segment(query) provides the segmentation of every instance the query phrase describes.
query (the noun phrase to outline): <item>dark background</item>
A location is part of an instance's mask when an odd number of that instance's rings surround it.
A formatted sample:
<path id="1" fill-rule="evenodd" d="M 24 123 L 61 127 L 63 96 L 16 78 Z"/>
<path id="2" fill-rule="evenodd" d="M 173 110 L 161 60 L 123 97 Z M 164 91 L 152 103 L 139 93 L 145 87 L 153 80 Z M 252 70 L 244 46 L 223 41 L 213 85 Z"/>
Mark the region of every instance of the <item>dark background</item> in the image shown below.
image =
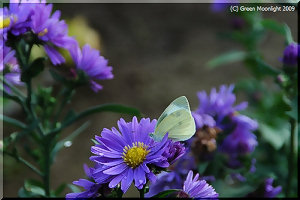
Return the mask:
<path id="1" fill-rule="evenodd" d="M 240 49 L 239 45 L 217 37 L 218 33 L 232 29 L 232 17 L 227 12 L 217 13 L 212 12 L 209 4 L 57 4 L 53 7 L 61 10 L 63 19 L 69 19 L 80 15 L 85 17 L 91 27 L 98 31 L 101 37 L 101 53 L 105 58 L 109 59 L 109 63 L 113 68 L 114 79 L 99 82 L 104 86 L 103 90 L 96 94 L 87 87 L 78 90 L 70 107 L 79 112 L 89 106 L 106 103 L 120 103 L 138 108 L 146 117 L 157 118 L 168 104 L 177 97 L 184 95 L 188 98 L 193 111 L 198 105 L 197 92 L 203 90 L 209 91 L 213 87 L 218 87 L 222 84 L 234 83 L 250 75 L 241 63 L 234 63 L 215 69 L 206 68 L 206 63 L 214 57 L 229 50 Z M 94 115 L 87 119 L 91 122 L 89 127 L 78 137 L 74 141 L 72 146 L 61 151 L 58 155 L 56 161 L 52 167 L 51 182 L 51 189 L 55 188 L 62 182 L 70 183 L 75 180 L 84 177 L 82 163 L 92 164 L 89 160 L 90 148 L 93 144 L 91 140 L 95 134 L 99 134 L 103 128 L 110 128 L 115 125 L 120 117 L 130 120 L 129 116 L 112 113 L 103 113 Z M 36 176 L 23 165 L 6 156 L 4 160 L 4 197 L 15 197 L 19 188 L 23 185 L 24 179 Z M 284 49 L 284 41 L 282 37 L 274 33 L 268 33 L 261 46 L 267 62 L 277 67 L 281 65 L 279 61 Z M 290 26 L 294 39 L 297 35 L 297 12 L 264 13 L 264 16 L 276 19 L 281 23 L 286 23 Z M 13 104 L 9 104 L 4 107 L 4 112 L 14 117 L 21 118 L 20 109 Z M 65 130 L 63 136 L 67 135 L 86 121 L 82 120 Z M 12 127 L 4 126 L 4 137 L 12 132 Z M 44 77 L 35 83 L 45 82 L 46 78 Z M 136 195 L 132 190 L 126 196 Z M 242 100 L 243 96 L 237 96 L 238 102 Z"/>

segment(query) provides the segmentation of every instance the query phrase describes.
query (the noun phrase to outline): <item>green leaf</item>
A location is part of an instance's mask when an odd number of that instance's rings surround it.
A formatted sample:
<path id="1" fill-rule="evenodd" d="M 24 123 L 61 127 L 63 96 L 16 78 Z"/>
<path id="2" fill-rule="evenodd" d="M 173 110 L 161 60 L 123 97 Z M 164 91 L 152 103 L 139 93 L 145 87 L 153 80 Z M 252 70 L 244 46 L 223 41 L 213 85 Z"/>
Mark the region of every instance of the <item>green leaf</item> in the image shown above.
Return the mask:
<path id="1" fill-rule="evenodd" d="M 277 150 L 279 150 L 288 140 L 290 135 L 289 132 L 289 127 L 288 123 L 280 123 L 275 127 L 268 125 L 264 123 L 260 123 L 259 128 L 260 131 L 264 139 L 268 142 Z"/>
<path id="2" fill-rule="evenodd" d="M 285 34 L 285 38 L 288 45 L 294 42 L 291 31 L 288 25 L 286 24 L 284 24 Z"/>
<path id="3" fill-rule="evenodd" d="M 230 63 L 239 61 L 243 61 L 247 56 L 247 53 L 242 51 L 232 51 L 223 54 L 209 61 L 207 64 L 208 67 L 213 68 L 218 67 L 218 66 Z"/>
<path id="4" fill-rule="evenodd" d="M 293 40 L 292 36 L 291 31 L 287 24 L 282 24 L 274 20 L 270 19 L 265 19 L 261 20 L 261 25 L 265 28 L 273 31 L 279 34 L 284 36 L 286 40 L 287 44 L 289 44 L 293 42 Z"/>
<path id="5" fill-rule="evenodd" d="M 31 193 L 38 196 L 45 196 L 45 191 L 44 191 L 42 183 L 39 182 L 35 180 L 25 180 L 24 186 L 25 190 L 26 190 Z"/>
<path id="6" fill-rule="evenodd" d="M 281 24 L 274 20 L 270 19 L 265 19 L 261 20 L 261 25 L 265 28 L 276 32 L 282 35 L 285 35 L 285 30 L 284 25 Z"/>
<path id="7" fill-rule="evenodd" d="M 33 62 L 28 69 L 23 70 L 21 76 L 21 80 L 24 82 L 26 82 L 34 77 L 35 77 L 44 70 L 44 63 L 45 59 L 44 57 L 40 57 L 33 61 Z"/>
<path id="8" fill-rule="evenodd" d="M 169 189 L 171 190 L 166 190 L 161 192 L 156 195 L 151 197 L 152 198 L 164 198 L 171 194 L 176 192 L 180 192 L 182 190 L 178 189 Z"/>
<path id="9" fill-rule="evenodd" d="M 37 197 L 35 195 L 31 193 L 24 189 L 24 187 L 21 187 L 18 192 L 18 196 L 22 198 Z"/>
<path id="10" fill-rule="evenodd" d="M 267 64 L 262 60 L 258 58 L 256 60 L 256 66 L 254 66 L 259 73 L 265 75 L 270 75 L 275 76 L 279 74 L 280 72 L 280 71 Z"/>

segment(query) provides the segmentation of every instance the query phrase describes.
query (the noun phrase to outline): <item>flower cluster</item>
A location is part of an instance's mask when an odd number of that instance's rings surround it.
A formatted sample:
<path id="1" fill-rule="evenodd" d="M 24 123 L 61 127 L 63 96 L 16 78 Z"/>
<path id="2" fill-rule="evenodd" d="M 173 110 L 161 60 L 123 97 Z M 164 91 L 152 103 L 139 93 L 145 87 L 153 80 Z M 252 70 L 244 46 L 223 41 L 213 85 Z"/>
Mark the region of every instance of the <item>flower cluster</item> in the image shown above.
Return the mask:
<path id="1" fill-rule="evenodd" d="M 68 27 L 65 21 L 60 19 L 61 12 L 58 10 L 52 13 L 53 4 L 46 4 L 46 0 L 22 0 L 21 2 L 18 0 L 11 0 L 9 6 L 9 7 L 0 8 L 1 20 L 0 26 L 1 34 L 1 40 L 4 40 L 3 44 L 12 39 L 25 34 L 32 37 L 32 43 L 43 46 L 44 49 L 53 65 L 59 65 L 65 62 L 65 58 L 60 54 L 59 49 L 62 48 L 68 50 L 71 54 L 75 64 L 75 68 L 78 73 L 82 72 L 89 78 L 89 82 L 93 90 L 96 92 L 103 88 L 100 85 L 94 81 L 97 80 L 113 79 L 112 67 L 108 66 L 108 61 L 100 55 L 99 51 L 91 48 L 87 45 L 83 47 L 82 52 L 75 38 L 68 35 Z M 3 59 L 2 58 L 1 63 L 7 64 L 7 60 Z"/>
<path id="2" fill-rule="evenodd" d="M 133 181 L 136 188 L 140 190 L 145 186 L 148 181 L 152 182 L 156 182 L 156 173 L 166 168 L 185 153 L 184 147 L 179 142 L 175 142 L 168 140 L 168 134 L 165 135 L 161 141 L 156 141 L 149 135 L 154 132 L 157 121 L 143 118 L 138 122 L 137 118 L 134 116 L 131 122 L 125 122 L 125 120 L 121 118 L 118 122 L 119 131 L 114 127 L 110 130 L 105 128 L 101 133 L 101 136 L 95 136 L 97 144 L 91 147 L 91 151 L 94 155 L 89 158 L 96 164 L 91 172 L 91 176 L 94 181 L 93 185 L 89 183 L 85 188 L 85 189 L 91 192 L 80 193 L 80 195 L 93 194 L 90 190 L 93 189 L 95 184 L 108 184 L 108 188 L 116 188 L 120 183 L 120 189 L 125 193 Z M 81 181 L 79 182 L 74 182 L 74 184 L 80 184 L 87 181 Z M 66 197 L 71 197 L 78 194 L 70 194 Z"/>
<path id="3" fill-rule="evenodd" d="M 205 146 L 208 152 L 210 152 L 216 149 L 216 143 L 217 135 L 221 134 L 225 135 L 225 137 L 218 147 L 219 150 L 229 155 L 231 160 L 235 162 L 238 156 L 253 152 L 257 144 L 256 136 L 252 132 L 258 128 L 257 122 L 244 115 L 238 113 L 238 111 L 245 109 L 247 106 L 247 102 L 243 102 L 237 105 L 234 105 L 236 98 L 233 92 L 234 86 L 232 85 L 228 86 L 222 85 L 217 93 L 215 88 L 212 89 L 209 95 L 203 91 L 198 93 L 200 104 L 197 110 L 192 113 L 197 127 L 197 132 L 192 140 L 192 145 L 196 143 Z"/>

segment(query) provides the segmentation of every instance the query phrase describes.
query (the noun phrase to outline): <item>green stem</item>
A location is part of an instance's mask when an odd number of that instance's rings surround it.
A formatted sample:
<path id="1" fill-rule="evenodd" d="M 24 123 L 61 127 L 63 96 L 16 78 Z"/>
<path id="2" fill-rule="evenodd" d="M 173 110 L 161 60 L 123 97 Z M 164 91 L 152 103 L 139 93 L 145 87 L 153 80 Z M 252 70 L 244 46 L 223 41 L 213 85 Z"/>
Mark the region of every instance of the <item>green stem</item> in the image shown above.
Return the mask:
<path id="1" fill-rule="evenodd" d="M 295 133 L 296 121 L 294 119 L 290 119 L 291 128 L 290 143 L 290 151 L 288 163 L 288 173 L 287 182 L 286 193 L 286 197 L 289 197 L 290 195 L 290 191 L 293 178 L 294 166 L 295 148 Z"/>
<path id="2" fill-rule="evenodd" d="M 139 189 L 140 197 L 140 198 L 144 198 L 145 191 L 146 185 L 146 183 L 140 191 Z"/>
<path id="3" fill-rule="evenodd" d="M 33 171 L 39 175 L 39 176 L 43 176 L 43 173 L 41 172 L 35 167 L 30 163 L 21 157 L 15 155 L 6 151 L 3 151 L 3 153 L 10 156 L 14 158 L 18 161 L 19 161 L 24 164 L 28 167 Z"/>
<path id="4" fill-rule="evenodd" d="M 51 166 L 50 160 L 50 156 L 49 141 L 45 141 L 47 140 L 45 137 L 44 152 L 45 150 L 44 155 L 45 156 L 44 159 L 45 159 L 44 162 L 44 174 L 43 178 L 44 182 L 44 188 L 46 196 L 49 197 L 50 195 L 50 164 Z"/>
<path id="5" fill-rule="evenodd" d="M 43 137 L 45 134 L 45 132 L 42 126 L 41 125 L 40 121 L 39 121 L 35 112 L 34 111 L 32 104 L 32 97 L 31 99 L 32 93 L 32 87 L 31 80 L 29 80 L 26 82 L 27 90 L 28 95 L 27 93 L 27 95 L 26 104 L 28 108 L 33 121 L 36 121 L 38 125 L 37 124 L 38 128 L 38 131 L 41 137 Z"/>
<path id="6" fill-rule="evenodd" d="M 1 114 L 0 115 L 0 119 L 4 122 L 5 122 L 14 126 L 22 129 L 26 129 L 27 127 L 25 124 L 15 119 L 11 118 L 7 116 L 5 116 Z"/>
<path id="7" fill-rule="evenodd" d="M 65 87 L 60 93 L 58 96 L 59 97 L 61 97 L 62 95 L 63 98 L 61 102 L 55 115 L 55 121 L 54 125 L 55 125 L 57 121 L 58 122 L 60 116 L 63 109 L 67 103 L 70 99 L 72 94 L 73 89 L 72 88 L 70 89 L 69 87 Z"/>

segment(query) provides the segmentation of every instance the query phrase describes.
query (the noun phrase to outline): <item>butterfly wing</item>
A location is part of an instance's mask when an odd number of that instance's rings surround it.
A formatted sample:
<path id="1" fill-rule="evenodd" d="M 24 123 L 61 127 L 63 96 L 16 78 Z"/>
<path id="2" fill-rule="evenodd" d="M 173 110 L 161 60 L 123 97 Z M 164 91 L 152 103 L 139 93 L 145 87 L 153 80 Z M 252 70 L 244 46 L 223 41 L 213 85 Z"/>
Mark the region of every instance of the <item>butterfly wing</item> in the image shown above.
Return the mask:
<path id="1" fill-rule="evenodd" d="M 161 115 L 158 120 L 157 123 L 153 137 L 157 140 L 161 140 L 166 133 L 168 132 L 169 133 L 168 137 L 175 141 L 182 141 L 186 140 L 190 138 L 194 135 L 195 131 L 195 123 L 191 113 L 188 101 L 186 97 L 182 96 L 174 100 L 165 110 Z"/>

